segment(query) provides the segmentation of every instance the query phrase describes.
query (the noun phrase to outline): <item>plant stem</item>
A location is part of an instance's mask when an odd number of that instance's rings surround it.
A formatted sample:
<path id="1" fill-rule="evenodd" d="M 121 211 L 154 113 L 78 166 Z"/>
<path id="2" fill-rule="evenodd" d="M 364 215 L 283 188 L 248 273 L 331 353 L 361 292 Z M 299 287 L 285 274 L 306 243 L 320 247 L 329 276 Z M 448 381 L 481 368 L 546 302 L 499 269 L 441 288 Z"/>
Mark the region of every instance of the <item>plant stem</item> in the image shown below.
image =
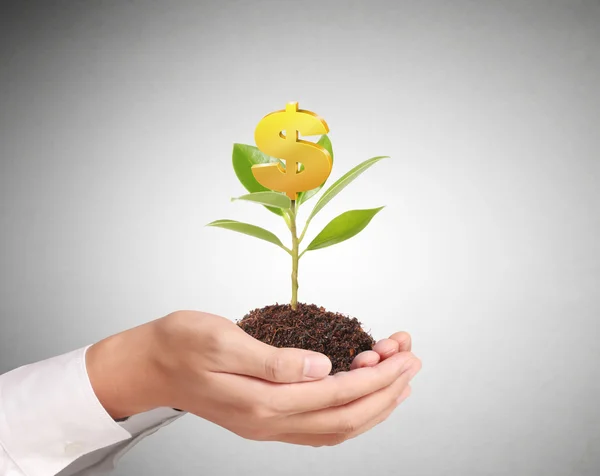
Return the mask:
<path id="1" fill-rule="evenodd" d="M 292 284 L 292 291 L 291 306 L 293 310 L 297 310 L 298 298 L 298 273 L 299 251 L 299 242 L 297 234 L 296 217 L 297 219 L 296 208 L 296 200 L 291 200 L 290 217 L 290 229 L 292 236 L 292 272 L 291 276 Z"/>

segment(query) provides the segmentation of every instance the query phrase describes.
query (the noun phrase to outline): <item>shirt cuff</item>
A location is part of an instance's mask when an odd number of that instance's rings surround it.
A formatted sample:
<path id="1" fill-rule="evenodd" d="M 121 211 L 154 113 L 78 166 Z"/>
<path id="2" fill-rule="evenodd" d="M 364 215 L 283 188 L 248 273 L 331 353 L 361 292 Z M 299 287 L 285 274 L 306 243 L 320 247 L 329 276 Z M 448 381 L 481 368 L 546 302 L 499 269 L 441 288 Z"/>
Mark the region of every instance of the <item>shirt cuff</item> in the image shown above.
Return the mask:
<path id="1" fill-rule="evenodd" d="M 0 376 L 0 441 L 11 458 L 27 476 L 45 476 L 58 473 L 83 455 L 131 438 L 131 433 L 112 419 L 101 404 L 93 391 L 87 372 L 85 361 L 88 346 L 65 354 L 18 368 Z"/>

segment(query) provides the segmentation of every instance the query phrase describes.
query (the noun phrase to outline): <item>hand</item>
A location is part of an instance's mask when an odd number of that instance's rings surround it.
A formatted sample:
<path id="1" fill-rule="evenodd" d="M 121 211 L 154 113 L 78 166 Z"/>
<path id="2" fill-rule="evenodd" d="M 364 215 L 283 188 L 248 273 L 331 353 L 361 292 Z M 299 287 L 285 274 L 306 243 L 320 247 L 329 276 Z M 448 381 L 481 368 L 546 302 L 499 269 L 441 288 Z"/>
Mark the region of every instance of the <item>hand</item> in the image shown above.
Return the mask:
<path id="1" fill-rule="evenodd" d="M 378 341 L 371 351 L 366 351 L 361 353 L 356 356 L 351 366 L 351 369 L 366 367 L 371 367 L 399 352 L 411 352 L 412 348 L 412 340 L 410 335 L 405 332 L 397 332 L 389 338 Z"/>
<path id="2" fill-rule="evenodd" d="M 364 367 L 372 367 L 376 365 L 381 361 L 386 359 L 394 355 L 399 352 L 411 352 L 412 348 L 412 340 L 410 335 L 405 332 L 398 332 L 387 338 L 377 342 L 371 351 L 366 351 L 359 354 L 355 357 L 351 365 L 351 370 Z M 411 386 L 407 385 L 399 398 L 399 404 L 407 399 L 411 394 Z"/>
<path id="3" fill-rule="evenodd" d="M 396 346 L 393 342 L 379 343 L 378 363 L 374 364 L 375 356 L 369 352 L 356 357 L 357 368 L 330 376 L 331 362 L 322 354 L 296 349 L 277 349 L 252 338 L 229 320 L 210 314 L 188 311 L 181 311 L 101 341 L 88 350 L 88 372 L 98 398 L 112 416 L 117 418 L 164 406 L 179 408 L 204 418 L 248 439 L 279 441 L 313 446 L 334 445 L 365 432 L 385 419 L 405 396 L 408 383 L 420 369 L 420 360 L 407 350 L 383 352 L 382 347 Z"/>

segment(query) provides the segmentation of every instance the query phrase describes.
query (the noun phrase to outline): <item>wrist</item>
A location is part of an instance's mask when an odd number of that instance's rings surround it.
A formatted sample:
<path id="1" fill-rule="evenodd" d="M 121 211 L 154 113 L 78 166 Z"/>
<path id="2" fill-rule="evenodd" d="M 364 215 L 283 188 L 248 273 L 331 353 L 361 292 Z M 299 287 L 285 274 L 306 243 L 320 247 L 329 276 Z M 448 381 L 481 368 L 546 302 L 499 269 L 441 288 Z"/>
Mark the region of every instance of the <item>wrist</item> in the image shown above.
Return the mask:
<path id="1" fill-rule="evenodd" d="M 161 398 L 162 375 L 157 364 L 155 351 L 157 342 L 155 329 L 152 322 L 107 338 L 91 346 L 86 353 L 86 366 L 91 385 L 98 399 L 109 415 L 116 420 L 167 405 Z"/>

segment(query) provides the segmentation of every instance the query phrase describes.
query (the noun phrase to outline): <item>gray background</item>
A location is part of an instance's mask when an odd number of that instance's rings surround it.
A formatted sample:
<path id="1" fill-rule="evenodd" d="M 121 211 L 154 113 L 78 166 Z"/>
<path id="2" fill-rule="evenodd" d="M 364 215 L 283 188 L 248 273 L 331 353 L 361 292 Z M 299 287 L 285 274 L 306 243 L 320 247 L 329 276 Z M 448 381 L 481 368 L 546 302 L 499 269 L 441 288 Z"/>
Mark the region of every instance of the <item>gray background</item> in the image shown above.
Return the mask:
<path id="1" fill-rule="evenodd" d="M 285 225 L 260 207 L 228 200 L 242 192 L 230 164 L 232 142 L 253 143 L 253 129 L 262 116 L 294 100 L 327 119 L 336 156 L 332 180 L 368 157 L 384 154 L 393 158 L 376 165 L 341 194 L 313 221 L 310 238 L 334 216 L 348 209 L 388 205 L 361 235 L 335 247 L 306 254 L 301 264 L 300 299 L 355 316 L 379 339 L 401 329 L 409 331 L 424 365 L 411 397 L 389 420 L 366 435 L 338 447 L 318 449 L 245 441 L 209 423 L 187 416 L 140 444 L 122 462 L 116 474 L 389 475 L 596 475 L 600 470 L 600 373 L 599 369 L 600 251 L 600 3 L 596 1 L 527 1 L 515 2 L 438 1 L 338 2 L 225 1 L 217 2 L 14 2 L 2 5 L 0 97 L 0 372 L 76 348 L 181 308 L 199 309 L 237 319 L 250 309 L 289 298 L 288 257 L 273 245 L 202 225 L 219 217 L 247 220 L 284 235 Z"/>

